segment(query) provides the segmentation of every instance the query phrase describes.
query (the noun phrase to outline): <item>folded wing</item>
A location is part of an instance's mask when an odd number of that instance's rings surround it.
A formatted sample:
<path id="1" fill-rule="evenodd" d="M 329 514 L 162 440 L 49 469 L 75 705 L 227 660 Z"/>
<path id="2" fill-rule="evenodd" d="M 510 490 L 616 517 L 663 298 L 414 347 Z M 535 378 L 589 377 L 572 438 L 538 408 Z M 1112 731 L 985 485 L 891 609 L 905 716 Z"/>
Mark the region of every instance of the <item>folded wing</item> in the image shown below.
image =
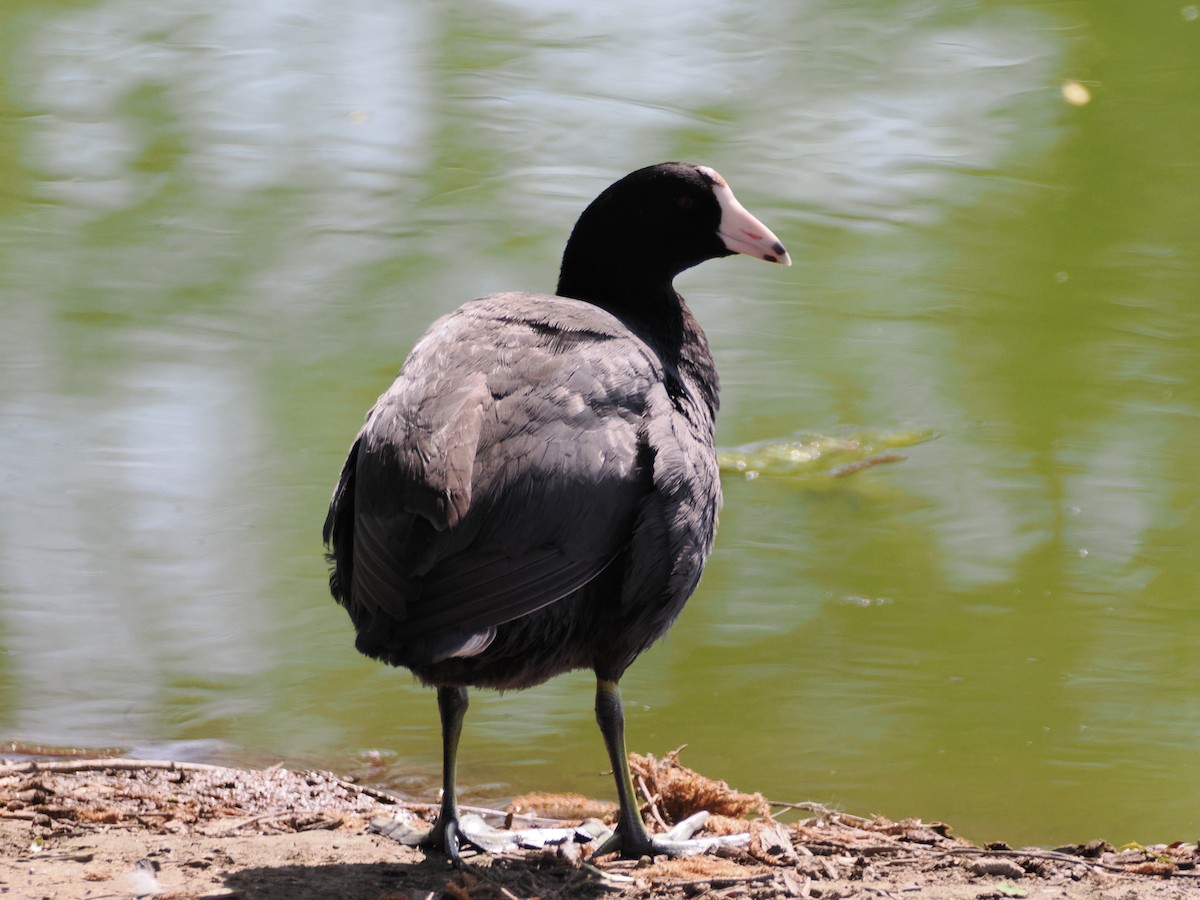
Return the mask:
<path id="1" fill-rule="evenodd" d="M 569 328 L 554 318 L 559 298 L 510 295 L 476 301 L 437 323 L 415 348 L 396 382 L 374 407 L 347 460 L 325 527 L 334 567 L 333 590 L 360 628 L 360 645 L 378 643 L 374 655 L 432 657 L 482 652 L 496 627 L 561 600 L 592 580 L 625 549 L 641 501 L 652 491 L 652 462 L 643 436 L 645 395 L 660 376 L 655 358 L 617 323 L 600 310 L 585 318 L 573 314 Z M 485 349 L 456 340 L 463 329 L 477 331 L 483 317 L 493 338 Z M 575 363 L 564 376 L 561 355 L 570 353 Z"/>

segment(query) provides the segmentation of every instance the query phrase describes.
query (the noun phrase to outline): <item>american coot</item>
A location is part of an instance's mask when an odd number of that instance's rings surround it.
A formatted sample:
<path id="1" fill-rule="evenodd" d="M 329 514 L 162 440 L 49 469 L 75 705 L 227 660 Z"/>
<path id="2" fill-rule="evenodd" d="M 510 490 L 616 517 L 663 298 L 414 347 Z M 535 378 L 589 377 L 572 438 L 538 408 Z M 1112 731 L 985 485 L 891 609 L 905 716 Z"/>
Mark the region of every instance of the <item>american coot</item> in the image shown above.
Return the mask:
<path id="1" fill-rule="evenodd" d="M 678 273 L 705 260 L 741 253 L 790 266 L 790 258 L 775 235 L 741 206 L 720 174 L 704 166 L 668 162 L 636 171 L 610 186 L 581 215 L 566 246 L 556 295 L 502 292 L 469 302 L 435 323 L 416 344 L 392 386 L 378 399 L 352 445 L 322 530 L 332 566 L 330 590 L 355 623 L 358 651 L 389 664 L 407 667 L 424 683 L 436 686 L 443 733 L 444 790 L 437 822 L 420 843 L 459 860 L 460 831 L 455 794 L 456 753 L 470 686 L 509 689 L 529 687 L 571 669 L 592 668 L 597 676 L 596 715 L 614 771 L 620 806 L 617 828 L 598 852 L 636 857 L 659 851 L 641 819 L 628 768 L 618 680 L 636 657 L 667 630 L 696 586 L 714 537 L 721 495 L 713 435 L 719 381 L 705 336 L 671 282 Z"/>

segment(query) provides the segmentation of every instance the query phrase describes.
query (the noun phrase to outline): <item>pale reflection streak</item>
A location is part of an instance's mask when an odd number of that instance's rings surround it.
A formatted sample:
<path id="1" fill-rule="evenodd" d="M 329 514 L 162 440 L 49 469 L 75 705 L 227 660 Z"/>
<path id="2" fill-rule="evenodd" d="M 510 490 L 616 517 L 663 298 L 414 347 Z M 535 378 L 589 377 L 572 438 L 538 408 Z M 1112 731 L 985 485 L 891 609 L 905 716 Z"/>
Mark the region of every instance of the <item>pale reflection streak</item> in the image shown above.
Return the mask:
<path id="1" fill-rule="evenodd" d="M 241 320 L 271 340 L 270 313 L 308 313 L 324 279 L 385 254 L 378 240 L 359 240 L 353 233 L 391 227 L 400 180 L 428 164 L 421 70 L 424 21 L 421 9 L 410 10 L 400 28 L 389 4 L 206 5 L 117 2 L 52 19 L 23 45 L 18 67 L 24 103 L 41 114 L 21 159 L 36 174 L 43 203 L 27 217 L 28 236 L 54 234 L 56 265 L 47 267 L 45 254 L 14 254 L 6 275 L 5 368 L 19 379 L 0 401 L 0 454 L 7 661 L 18 697 L 6 735 L 61 742 L 160 738 L 165 714 L 183 731 L 209 689 L 260 675 L 279 661 L 261 634 L 271 625 L 270 510 L 263 503 L 277 474 L 265 435 L 258 355 L 201 308 L 188 318 L 175 315 L 178 293 L 246 269 L 229 298 L 261 312 Z M 241 231 L 247 205 L 269 207 L 269 191 L 297 191 L 295 240 L 273 240 Z M 220 700 L 220 715 L 259 711 L 267 695 L 242 689 Z M 179 149 L 166 166 L 153 157 L 166 119 Z M 137 216 L 111 228 L 110 217 L 156 203 L 150 228 Z M 63 322 L 70 309 L 101 318 L 92 330 Z M 128 317 L 122 329 L 104 326 L 109 315 Z"/>
<path id="2" fill-rule="evenodd" d="M 739 190 L 802 203 L 812 217 L 877 227 L 931 219 L 962 188 L 956 170 L 992 167 L 1026 151 L 1007 126 L 1052 62 L 1052 50 L 1027 20 L 980 19 L 976 27 L 911 27 L 923 8 L 911 3 L 865 24 L 856 10 L 829 8 L 791 15 L 819 15 L 823 45 L 780 42 L 778 21 L 755 4 L 500 4 L 471 12 L 505 18 L 505 32 L 522 35 L 498 61 L 453 81 L 452 97 L 436 97 L 432 15 L 422 4 L 385 4 L 155 5 L 117 0 L 52 21 L 26 45 L 27 103 L 45 111 L 25 161 L 43 176 L 40 191 L 58 204 L 44 211 L 42 226 L 75 248 L 58 272 L 25 272 L 23 288 L 48 297 L 85 283 L 105 288 L 104 299 L 136 311 L 252 256 L 255 264 L 227 293 L 261 314 L 305 315 L 341 299 L 321 287 L 394 251 L 381 236 L 399 227 L 424 189 L 418 179 L 438 162 L 430 146 L 440 117 L 470 121 L 461 139 L 487 147 L 514 175 L 498 192 L 516 220 L 567 218 L 615 172 L 675 153 L 679 132 L 729 115 L 748 124 L 713 148 L 713 165 L 736 162 Z M 109 526 L 89 508 L 111 506 L 160 518 L 179 483 L 204 484 L 217 505 L 238 508 L 237 466 L 215 466 L 203 438 L 219 434 L 211 409 L 226 408 L 228 422 L 253 423 L 255 378 L 236 352 L 199 345 L 174 355 L 156 352 L 114 377 L 115 406 L 84 415 L 35 412 L 49 444 L 78 444 L 124 418 L 130 428 L 110 437 L 109 454 L 145 454 L 113 498 L 99 497 L 46 512 L 45 532 L 65 526 L 76 548 L 108 547 L 101 574 L 168 549 Z M 224 582 L 195 547 L 171 574 L 174 591 L 193 602 L 200 646 L 251 640 L 252 627 L 231 636 L 224 617 L 252 616 L 254 590 L 239 578 Z M 82 576 L 56 593 L 78 597 L 97 589 L 110 600 L 77 604 L 82 621 L 134 614 L 164 574 L 149 566 L 145 584 Z M 114 213 L 155 202 L 176 184 L 188 193 L 142 241 L 91 246 L 84 230 Z M 247 204 L 272 209 L 271 190 L 295 193 L 296 221 L 267 236 L 240 233 Z M 713 320 L 712 333 L 773 331 L 770 309 L 739 308 Z M 155 132 L 150 121 L 166 120 L 178 146 L 175 169 L 142 165 Z M 217 447 L 263 456 L 259 435 L 250 428 L 226 434 Z M 27 671 L 46 671 L 44 643 L 28 633 L 20 641 Z M 234 542 L 220 552 L 239 560 L 228 573 L 255 571 L 255 545 Z M 885 371 L 900 357 L 912 366 L 913 350 L 902 342 L 878 348 L 877 365 Z M 204 614 L 204 597 L 224 593 L 244 598 L 218 615 Z M 747 86 L 778 98 L 755 113 L 740 109 Z M 182 668 L 222 671 L 220 660 L 192 654 Z M 51 342 L 37 351 L 50 368 L 66 349 Z M 152 375 L 166 396 L 137 400 Z M 89 670 L 80 657 L 68 681 L 86 681 Z M 43 589 L 30 579 L 20 593 L 34 603 Z M 61 471 L 66 460 L 49 456 L 43 471 Z M 182 513 L 163 522 L 172 529 L 188 524 Z M 136 660 L 138 649 L 126 646 L 115 656 Z M 901 80 L 880 80 L 880 72 L 906 74 Z"/>

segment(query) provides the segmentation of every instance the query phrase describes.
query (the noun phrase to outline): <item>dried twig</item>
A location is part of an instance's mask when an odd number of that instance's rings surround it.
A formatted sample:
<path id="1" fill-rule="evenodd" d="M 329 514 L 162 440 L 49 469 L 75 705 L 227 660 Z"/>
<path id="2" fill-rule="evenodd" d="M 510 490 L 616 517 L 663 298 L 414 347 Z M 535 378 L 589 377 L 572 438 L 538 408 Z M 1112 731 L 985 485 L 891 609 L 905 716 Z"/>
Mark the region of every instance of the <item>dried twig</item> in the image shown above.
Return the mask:
<path id="1" fill-rule="evenodd" d="M 33 774 L 40 772 L 72 773 L 76 772 L 117 770 L 122 771 L 152 770 L 214 772 L 225 770 L 229 767 L 216 765 L 162 760 L 142 760 L 118 758 L 110 759 L 95 759 L 40 761 L 30 761 L 0 765 L 0 777 L 11 775 Z"/>
<path id="2" fill-rule="evenodd" d="M 658 824 L 662 827 L 664 831 L 669 830 L 669 827 L 663 818 L 657 806 L 658 795 L 651 793 L 643 776 L 638 775 L 637 780 L 640 789 L 647 802 L 648 808 L 652 816 Z"/>
<path id="3" fill-rule="evenodd" d="M 870 819 L 830 808 L 825 805 L 815 802 L 794 802 L 767 800 L 767 804 L 772 808 L 791 809 L 815 813 L 820 818 L 832 821 L 843 822 L 858 825 L 866 825 L 871 823 Z"/>

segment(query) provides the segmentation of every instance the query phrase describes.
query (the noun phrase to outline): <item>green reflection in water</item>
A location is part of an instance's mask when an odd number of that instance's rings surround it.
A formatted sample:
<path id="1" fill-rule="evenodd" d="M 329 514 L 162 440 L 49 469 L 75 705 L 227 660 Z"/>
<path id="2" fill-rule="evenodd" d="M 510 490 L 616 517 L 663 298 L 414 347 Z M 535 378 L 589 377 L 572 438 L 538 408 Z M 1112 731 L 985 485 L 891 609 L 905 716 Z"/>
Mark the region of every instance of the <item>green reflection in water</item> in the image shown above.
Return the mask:
<path id="1" fill-rule="evenodd" d="M 856 812 L 945 819 L 973 838 L 1031 842 L 1173 840 L 1194 835 L 1200 717 L 1197 598 L 1200 416 L 1200 222 L 1194 200 L 1200 29 L 1185 7 L 1063 3 L 889 6 L 867 12 L 832 3 L 561 10 L 536 5 L 307 6 L 285 17 L 229 4 L 160 7 L 113 0 L 79 7 L 11 2 L 0 13 L 0 386 L 0 730 L 9 738 L 92 745 L 222 741 L 258 753 L 361 771 L 430 792 L 439 754 L 433 694 L 354 655 L 349 624 L 327 596 L 317 534 L 343 454 L 365 411 L 429 321 L 466 299 L 495 289 L 552 287 L 567 230 L 586 201 L 624 171 L 670 156 L 714 164 L 785 241 L 798 264 L 783 277 L 731 260 L 709 264 L 679 280 L 713 344 L 723 376 L 722 446 L 753 446 L 794 433 L 939 436 L 904 446 L 905 462 L 837 479 L 728 477 L 718 545 L 701 588 L 675 629 L 625 677 L 631 748 L 660 754 L 688 742 L 687 763 L 775 799 L 832 801 Z M 560 789 L 608 795 L 586 672 L 514 696 L 478 695 L 463 740 L 461 778 L 477 796 Z M 1088 86 L 1090 103 L 1072 107 L 1061 92 L 1068 79 Z"/>

